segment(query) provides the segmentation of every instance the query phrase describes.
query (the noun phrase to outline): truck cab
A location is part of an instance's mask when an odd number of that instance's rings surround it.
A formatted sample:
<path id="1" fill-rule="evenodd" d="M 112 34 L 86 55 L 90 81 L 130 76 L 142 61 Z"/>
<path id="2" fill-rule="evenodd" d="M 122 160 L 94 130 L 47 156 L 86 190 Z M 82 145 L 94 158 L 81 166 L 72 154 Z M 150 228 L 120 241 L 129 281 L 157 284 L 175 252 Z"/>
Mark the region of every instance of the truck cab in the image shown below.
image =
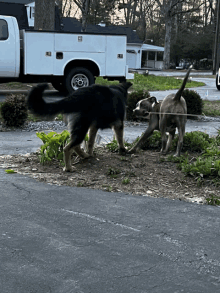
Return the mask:
<path id="1" fill-rule="evenodd" d="M 20 43 L 19 30 L 16 18 L 8 16 L 1 16 L 0 21 L 0 73 L 0 77 L 7 78 L 16 78 L 19 76 L 20 70 Z"/>

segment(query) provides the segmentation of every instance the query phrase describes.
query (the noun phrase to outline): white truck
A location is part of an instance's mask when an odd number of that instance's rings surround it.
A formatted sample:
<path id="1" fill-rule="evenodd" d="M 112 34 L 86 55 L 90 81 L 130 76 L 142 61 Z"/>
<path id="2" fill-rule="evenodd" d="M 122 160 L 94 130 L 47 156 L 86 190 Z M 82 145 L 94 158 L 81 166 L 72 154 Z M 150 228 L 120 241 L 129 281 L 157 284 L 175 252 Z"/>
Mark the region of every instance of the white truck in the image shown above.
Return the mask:
<path id="1" fill-rule="evenodd" d="M 122 81 L 128 79 L 133 79 L 133 74 L 129 73 L 126 63 L 126 45 L 127 39 L 126 35 L 101 34 L 85 33 L 73 33 L 29 30 L 19 30 L 16 18 L 9 16 L 0 16 L 0 83 L 15 81 L 26 83 L 50 82 L 58 90 L 66 90 L 70 92 L 79 88 L 93 84 L 96 76 L 101 76 L 110 80 L 117 80 Z"/>

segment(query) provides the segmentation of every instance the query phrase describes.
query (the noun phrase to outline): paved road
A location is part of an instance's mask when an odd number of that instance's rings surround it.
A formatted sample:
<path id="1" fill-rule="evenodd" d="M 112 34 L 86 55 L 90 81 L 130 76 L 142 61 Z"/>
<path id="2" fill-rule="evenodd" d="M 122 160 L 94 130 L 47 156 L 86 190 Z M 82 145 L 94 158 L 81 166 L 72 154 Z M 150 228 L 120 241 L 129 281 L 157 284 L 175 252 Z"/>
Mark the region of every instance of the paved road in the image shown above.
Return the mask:
<path id="1" fill-rule="evenodd" d="M 159 198 L 142 197 L 121 193 L 111 193 L 81 188 L 62 187 L 38 182 L 25 176 L 14 174 L 7 174 L 0 168 L 0 205 L 1 209 L 0 218 L 0 293 L 104 293 L 163 293 L 216 293 L 220 292 L 220 253 L 219 249 L 220 235 L 219 229 L 220 223 L 219 207 L 205 206 Z M 38 146 L 35 140 L 35 134 L 30 132 L 6 132 L 0 134 L 0 144 L 1 154 L 26 153 L 35 151 Z"/>
<path id="2" fill-rule="evenodd" d="M 1 207 L 0 220 L 0 293 L 99 293 L 107 292 L 118 293 L 175 293 L 179 292 L 194 293 L 215 293 L 220 292 L 220 253 L 219 249 L 220 235 L 219 231 L 220 221 L 219 207 L 204 206 L 158 198 L 143 197 L 120 193 L 109 193 L 81 188 L 59 187 L 37 182 L 24 176 L 18 175 L 9 175 L 0 170 L 1 193 L 0 202 Z"/>

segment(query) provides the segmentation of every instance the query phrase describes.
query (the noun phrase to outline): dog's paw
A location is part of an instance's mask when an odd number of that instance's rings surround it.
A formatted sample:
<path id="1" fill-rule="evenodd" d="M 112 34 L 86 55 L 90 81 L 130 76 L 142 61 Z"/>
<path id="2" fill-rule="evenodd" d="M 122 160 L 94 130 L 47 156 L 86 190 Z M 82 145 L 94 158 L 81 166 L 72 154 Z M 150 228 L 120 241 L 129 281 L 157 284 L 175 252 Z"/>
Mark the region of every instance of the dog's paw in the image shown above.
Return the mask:
<path id="1" fill-rule="evenodd" d="M 161 155 L 166 155 L 167 153 L 165 150 L 161 149 L 160 152 Z"/>
<path id="2" fill-rule="evenodd" d="M 127 149 L 123 148 L 119 148 L 119 154 L 122 155 L 126 155 L 128 153 Z"/>
<path id="3" fill-rule="evenodd" d="M 71 166 L 65 166 L 63 169 L 64 172 L 73 172 L 74 170 L 75 169 Z"/>
<path id="4" fill-rule="evenodd" d="M 126 153 L 131 154 L 137 153 L 135 152 L 138 151 L 134 148 L 131 149 Z"/>
<path id="5" fill-rule="evenodd" d="M 91 155 L 86 153 L 84 154 L 83 154 L 82 158 L 86 159 L 90 157 L 91 157 Z"/>
<path id="6" fill-rule="evenodd" d="M 139 153 L 143 150 L 142 149 L 138 147 L 135 147 L 131 148 L 128 152 L 128 154 L 132 154 Z"/>

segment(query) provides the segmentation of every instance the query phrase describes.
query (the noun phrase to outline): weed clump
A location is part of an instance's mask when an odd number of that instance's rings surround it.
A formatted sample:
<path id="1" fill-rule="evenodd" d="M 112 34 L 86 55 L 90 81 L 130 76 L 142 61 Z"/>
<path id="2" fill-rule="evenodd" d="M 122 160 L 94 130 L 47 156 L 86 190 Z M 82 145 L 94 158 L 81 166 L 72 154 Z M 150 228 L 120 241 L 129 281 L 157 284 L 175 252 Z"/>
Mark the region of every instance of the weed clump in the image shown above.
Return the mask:
<path id="1" fill-rule="evenodd" d="M 11 127 L 9 126 L 19 127 L 23 125 L 27 119 L 28 115 L 28 111 L 25 99 L 25 96 L 21 94 L 15 95 L 16 94 L 12 94 L 8 96 L 7 96 L 1 107 L 1 115 L 3 119 L 5 125 Z"/>

